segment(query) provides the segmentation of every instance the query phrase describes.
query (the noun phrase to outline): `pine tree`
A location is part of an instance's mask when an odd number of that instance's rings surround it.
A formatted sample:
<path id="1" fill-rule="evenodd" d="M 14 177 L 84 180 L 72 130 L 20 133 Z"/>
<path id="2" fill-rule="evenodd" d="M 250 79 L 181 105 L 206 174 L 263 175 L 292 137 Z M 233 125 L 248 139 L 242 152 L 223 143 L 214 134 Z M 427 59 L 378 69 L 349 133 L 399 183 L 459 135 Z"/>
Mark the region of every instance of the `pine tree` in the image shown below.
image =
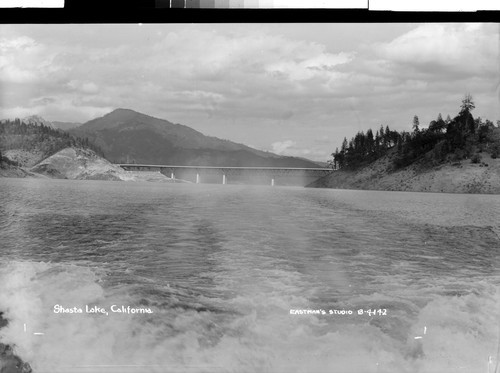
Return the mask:
<path id="1" fill-rule="evenodd" d="M 469 112 L 475 108 L 475 105 L 472 100 L 472 96 L 470 94 L 466 94 L 463 100 L 462 101 L 461 109 L 460 113 L 462 113 L 466 111 Z"/>
<path id="2" fill-rule="evenodd" d="M 391 138 L 391 130 L 390 130 L 388 125 L 387 124 L 385 130 L 384 134 L 385 138 L 385 142 L 388 148 L 389 147 L 392 145 Z"/>
<path id="3" fill-rule="evenodd" d="M 415 115 L 413 119 L 413 131 L 414 133 L 418 133 L 419 131 L 419 119 L 417 115 Z"/>
<path id="4" fill-rule="evenodd" d="M 397 146 L 397 151 L 399 155 L 401 155 L 403 147 L 403 141 L 402 137 L 398 137 Z"/>
<path id="5" fill-rule="evenodd" d="M 378 129 L 375 136 L 375 140 L 374 149 L 378 157 L 378 155 L 380 151 L 381 142 L 381 138 Z"/>
<path id="6" fill-rule="evenodd" d="M 347 138 L 345 136 L 341 146 L 341 152 L 345 154 L 347 150 L 348 146 Z"/>
<path id="7" fill-rule="evenodd" d="M 373 152 L 374 148 L 374 137 L 371 128 L 369 129 L 368 129 L 366 134 L 367 142 L 367 151 L 370 156 Z"/>
<path id="8" fill-rule="evenodd" d="M 337 147 L 334 154 L 332 154 L 333 156 L 333 161 L 334 162 L 330 163 L 330 167 L 331 165 L 334 171 L 335 170 L 339 168 L 339 161 L 340 155 L 338 147 Z"/>

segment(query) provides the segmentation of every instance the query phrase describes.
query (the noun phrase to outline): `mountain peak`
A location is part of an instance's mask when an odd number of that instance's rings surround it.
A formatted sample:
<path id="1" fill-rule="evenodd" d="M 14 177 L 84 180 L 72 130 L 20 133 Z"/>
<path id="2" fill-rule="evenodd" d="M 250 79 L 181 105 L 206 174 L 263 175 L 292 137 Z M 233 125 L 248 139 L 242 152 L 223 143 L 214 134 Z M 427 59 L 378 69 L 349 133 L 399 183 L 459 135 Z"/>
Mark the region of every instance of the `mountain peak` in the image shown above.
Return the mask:
<path id="1" fill-rule="evenodd" d="M 114 110 L 107 114 L 105 115 L 109 115 L 119 113 L 128 113 L 141 114 L 131 109 L 123 108 L 118 108 Z"/>
<path id="2" fill-rule="evenodd" d="M 128 163 L 131 158 L 135 163 L 222 166 L 260 166 L 317 167 L 315 163 L 308 160 L 286 157 L 253 149 L 245 145 L 205 135 L 187 126 L 174 124 L 165 119 L 161 119 L 129 109 L 118 108 L 107 114 L 85 123 L 69 132 L 81 137 L 87 137 L 97 143 L 103 150 L 109 158 L 118 163 Z"/>
<path id="3" fill-rule="evenodd" d="M 162 119 L 155 118 L 143 113 L 138 112 L 131 109 L 122 108 L 118 108 L 106 114 L 101 118 L 109 120 L 116 122 L 122 122 L 132 120 L 136 120 L 140 118 L 142 120 L 146 120 L 149 118 L 157 120 L 161 120 Z"/>
<path id="4" fill-rule="evenodd" d="M 124 116 L 139 115 L 142 113 L 139 113 L 133 110 L 124 108 L 118 108 L 104 115 L 103 117 L 109 117 Z"/>

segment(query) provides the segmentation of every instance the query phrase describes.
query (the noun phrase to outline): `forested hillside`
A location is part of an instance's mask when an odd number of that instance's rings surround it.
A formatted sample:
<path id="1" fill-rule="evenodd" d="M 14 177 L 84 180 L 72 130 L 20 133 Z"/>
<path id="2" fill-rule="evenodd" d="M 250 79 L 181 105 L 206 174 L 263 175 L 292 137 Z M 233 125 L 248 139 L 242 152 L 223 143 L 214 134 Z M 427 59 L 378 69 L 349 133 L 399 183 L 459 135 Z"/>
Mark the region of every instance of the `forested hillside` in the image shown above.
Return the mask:
<path id="1" fill-rule="evenodd" d="M 500 128 L 488 119 L 484 120 L 480 117 L 474 118 L 470 112 L 475 108 L 471 95 L 467 94 L 463 100 L 458 115 L 452 119 L 448 116 L 444 121 L 440 113 L 437 118 L 429 123 L 428 128 L 420 128 L 418 116 L 414 115 L 412 131 L 395 131 L 383 126 L 374 134 L 371 128 L 365 132 L 358 132 L 349 142 L 344 138 L 341 148 L 332 154 L 331 166 L 336 169 L 355 170 L 367 165 L 386 155 L 390 149 L 396 148 L 396 154 L 392 159 L 392 167 L 394 171 L 407 166 L 417 161 L 422 161 L 431 167 L 446 162 L 458 162 L 464 159 L 470 159 L 472 163 L 482 164 L 482 153 L 486 152 L 494 159 L 500 155 Z"/>
<path id="2" fill-rule="evenodd" d="M 87 139 L 72 136 L 66 132 L 49 127 L 42 124 L 30 123 L 26 123 L 18 119 L 12 120 L 5 120 L 0 123 L 0 160 L 7 164 L 30 167 L 44 159 L 67 147 L 85 148 L 93 150 L 100 156 L 104 156 L 102 150 L 93 144 Z"/>

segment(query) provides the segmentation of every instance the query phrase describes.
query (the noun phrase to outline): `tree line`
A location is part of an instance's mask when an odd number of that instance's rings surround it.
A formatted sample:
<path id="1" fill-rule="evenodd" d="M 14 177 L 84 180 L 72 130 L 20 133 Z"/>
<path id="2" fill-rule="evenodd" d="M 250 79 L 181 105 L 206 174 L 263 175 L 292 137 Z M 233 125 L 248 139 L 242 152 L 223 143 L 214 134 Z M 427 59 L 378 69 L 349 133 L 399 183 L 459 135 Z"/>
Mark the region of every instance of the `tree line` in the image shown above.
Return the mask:
<path id="1" fill-rule="evenodd" d="M 489 152 L 492 158 L 497 158 L 500 153 L 500 128 L 488 120 L 483 121 L 480 117 L 474 118 L 471 113 L 475 106 L 471 95 L 467 94 L 462 101 L 458 115 L 451 119 L 449 115 L 443 120 L 442 115 L 438 114 L 437 118 L 429 123 L 428 128 L 421 128 L 418 116 L 413 117 L 412 131 L 395 131 L 386 126 L 381 126 L 374 135 L 372 128 L 365 132 L 361 131 L 348 141 L 345 137 L 340 148 L 335 150 L 329 163 L 333 169 L 349 169 L 353 170 L 364 166 L 378 159 L 391 151 L 394 155 L 392 159 L 393 168 L 397 169 L 408 165 L 424 157 L 434 164 L 446 161 L 458 161 L 462 159 L 471 158 L 472 162 L 480 163 L 482 151 Z"/>

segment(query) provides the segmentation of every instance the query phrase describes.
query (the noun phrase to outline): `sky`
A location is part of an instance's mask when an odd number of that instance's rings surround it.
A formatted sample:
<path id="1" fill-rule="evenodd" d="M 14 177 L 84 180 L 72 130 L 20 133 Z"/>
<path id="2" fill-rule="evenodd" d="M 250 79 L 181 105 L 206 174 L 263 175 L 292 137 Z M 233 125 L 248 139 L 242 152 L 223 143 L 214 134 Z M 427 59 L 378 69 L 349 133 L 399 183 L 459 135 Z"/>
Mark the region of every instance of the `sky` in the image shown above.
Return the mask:
<path id="1" fill-rule="evenodd" d="M 39 115 L 50 121 L 84 122 L 106 114 L 117 108 L 127 108 L 191 127 L 203 133 L 280 154 L 303 157 L 318 161 L 327 161 L 346 136 L 349 140 L 356 132 L 387 125 L 394 130 L 410 130 L 415 114 L 423 128 L 441 112 L 443 118 L 456 116 L 465 93 L 471 93 L 476 106 L 473 115 L 496 122 L 500 117 L 500 92 L 499 25 L 467 23 L 383 24 L 227 24 L 168 24 L 0 25 L 0 119 Z"/>

